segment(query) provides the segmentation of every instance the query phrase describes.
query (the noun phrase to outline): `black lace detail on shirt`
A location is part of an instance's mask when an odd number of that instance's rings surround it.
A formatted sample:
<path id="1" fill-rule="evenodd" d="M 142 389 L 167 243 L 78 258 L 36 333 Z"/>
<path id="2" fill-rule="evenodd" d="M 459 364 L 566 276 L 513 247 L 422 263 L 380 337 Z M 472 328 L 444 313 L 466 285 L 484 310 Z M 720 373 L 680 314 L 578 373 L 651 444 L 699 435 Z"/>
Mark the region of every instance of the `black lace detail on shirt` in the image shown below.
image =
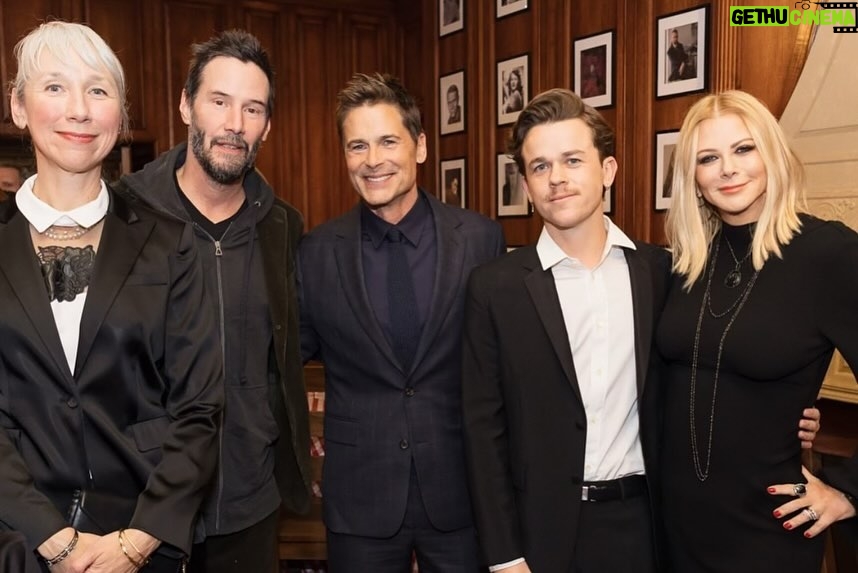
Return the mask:
<path id="1" fill-rule="evenodd" d="M 93 247 L 89 245 L 84 247 L 70 247 L 54 246 L 38 247 L 38 258 L 50 301 L 56 300 L 62 302 L 72 301 L 89 286 L 95 255 Z"/>

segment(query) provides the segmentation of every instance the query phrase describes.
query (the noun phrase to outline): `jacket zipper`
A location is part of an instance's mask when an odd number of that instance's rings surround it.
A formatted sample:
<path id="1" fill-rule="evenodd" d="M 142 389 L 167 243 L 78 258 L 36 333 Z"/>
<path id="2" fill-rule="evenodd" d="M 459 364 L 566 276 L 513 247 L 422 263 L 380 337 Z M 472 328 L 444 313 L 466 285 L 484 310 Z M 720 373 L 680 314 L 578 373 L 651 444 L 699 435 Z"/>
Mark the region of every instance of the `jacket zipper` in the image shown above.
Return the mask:
<path id="1" fill-rule="evenodd" d="M 216 240 L 204 229 L 194 222 L 194 226 L 201 230 L 213 242 L 215 250 L 216 273 L 217 277 L 219 326 L 221 347 L 222 367 L 224 378 L 226 375 L 225 332 L 224 302 L 221 258 L 223 254 L 222 247 L 222 241 L 231 227 L 230 223 L 220 240 Z M 221 508 L 223 500 L 224 484 L 223 461 L 224 420 L 225 408 L 220 412 L 220 425 L 218 433 L 218 477 L 217 496 L 215 506 L 215 533 L 219 533 L 220 529 Z"/>

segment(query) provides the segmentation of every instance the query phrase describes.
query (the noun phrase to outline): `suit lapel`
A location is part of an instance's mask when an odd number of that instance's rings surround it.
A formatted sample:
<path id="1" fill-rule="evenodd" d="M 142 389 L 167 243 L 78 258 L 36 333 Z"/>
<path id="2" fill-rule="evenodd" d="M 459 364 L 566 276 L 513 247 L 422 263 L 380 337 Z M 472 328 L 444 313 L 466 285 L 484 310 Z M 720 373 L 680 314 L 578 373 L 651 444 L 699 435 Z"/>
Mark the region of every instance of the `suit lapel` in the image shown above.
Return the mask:
<path id="1" fill-rule="evenodd" d="M 436 232 L 437 258 L 432 298 L 427 319 L 422 331 L 421 338 L 412 365 L 412 370 L 417 366 L 429 350 L 434 340 L 438 335 L 451 308 L 457 301 L 464 287 L 463 274 L 465 248 L 458 228 L 461 224 L 458 218 L 454 217 L 442 208 L 441 204 L 434 197 L 427 195 L 433 216 Z"/>
<path id="2" fill-rule="evenodd" d="M 653 317 L 653 299 L 651 275 L 652 271 L 649 261 L 638 252 L 631 249 L 624 249 L 629 270 L 634 318 L 634 340 L 638 395 L 642 395 L 647 372 L 652 341 Z"/>
<path id="3" fill-rule="evenodd" d="M 551 270 L 542 270 L 538 257 L 535 246 L 522 247 L 530 252 L 525 265 L 525 285 L 546 331 L 555 353 L 570 384 L 578 399 L 583 403 L 575 372 L 572 354 L 553 275 Z"/>
<path id="4" fill-rule="evenodd" d="M 366 288 L 362 263 L 361 252 L 360 219 L 360 206 L 358 205 L 344 216 L 339 227 L 336 232 L 337 240 L 335 247 L 336 264 L 341 278 L 340 285 L 346 299 L 353 311 L 358 322 L 386 358 L 399 367 L 391 346 L 383 332 L 372 308 Z"/>
<path id="5" fill-rule="evenodd" d="M 106 315 L 124 282 L 134 265 L 154 226 L 152 221 L 139 221 L 124 201 L 115 194 L 111 193 L 111 207 L 106 216 L 81 322 L 75 374 L 80 372 L 86 361 L 97 333 Z"/>
<path id="6" fill-rule="evenodd" d="M 0 225 L 0 244 L 5 245 L 0 251 L 0 269 L 6 277 L 57 369 L 69 384 L 73 384 L 72 374 L 65 356 L 49 301 L 43 277 L 38 265 L 30 235 L 29 224 L 24 216 L 17 213 L 12 215 L 7 224 Z"/>

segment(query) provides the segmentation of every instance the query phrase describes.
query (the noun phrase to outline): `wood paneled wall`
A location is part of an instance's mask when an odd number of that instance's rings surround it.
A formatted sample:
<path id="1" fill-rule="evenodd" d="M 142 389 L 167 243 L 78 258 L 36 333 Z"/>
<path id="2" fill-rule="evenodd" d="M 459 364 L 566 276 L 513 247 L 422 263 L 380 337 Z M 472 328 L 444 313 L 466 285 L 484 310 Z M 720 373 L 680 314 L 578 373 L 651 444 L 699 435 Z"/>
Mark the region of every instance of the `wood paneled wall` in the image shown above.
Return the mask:
<path id="1" fill-rule="evenodd" d="M 465 156 L 467 207 L 491 216 L 496 216 L 496 154 L 504 150 L 509 126 L 496 126 L 496 62 L 524 53 L 530 54 L 530 96 L 552 87 L 572 85 L 574 39 L 609 30 L 615 30 L 615 105 L 601 111 L 616 130 L 619 173 L 614 189 L 613 219 L 635 238 L 663 243 L 663 214 L 654 211 L 654 132 L 679 128 L 684 113 L 700 94 L 656 100 L 654 93 L 655 29 L 657 17 L 702 5 L 698 0 L 607 0 L 599 3 L 576 0 L 529 0 L 529 9 L 497 20 L 494 0 L 464 0 L 464 30 L 438 38 L 439 0 L 400 2 L 393 0 L 151 0 L 143 3 L 118 0 L 0 0 L 0 74 L 8 81 L 15 69 L 11 48 L 24 33 L 45 18 L 52 17 L 88 22 L 116 49 L 128 76 L 134 142 L 151 143 L 158 154 L 187 136 L 177 109 L 192 44 L 226 28 L 243 27 L 258 35 L 271 54 L 277 74 L 277 99 L 269 139 L 261 148 L 258 165 L 280 195 L 304 212 L 308 229 L 347 210 L 357 200 L 346 175 L 334 120 L 335 94 L 354 72 L 388 71 L 399 75 L 422 102 L 430 153 L 419 173 L 421 184 L 438 194 L 439 161 Z M 709 89 L 744 88 L 767 102 L 777 115 L 783 110 L 803 65 L 810 35 L 808 27 L 734 28 L 728 25 L 730 4 L 754 4 L 756 0 L 712 0 L 709 15 Z M 439 77 L 458 70 L 466 71 L 466 132 L 441 136 L 439 132 Z M 542 222 L 535 216 L 502 220 L 509 244 L 517 245 L 535 240 Z M 21 137 L 9 119 L 8 99 L 3 97 L 0 135 Z"/>
<path id="2" fill-rule="evenodd" d="M 510 126 L 496 126 L 496 62 L 525 52 L 530 54 L 530 96 L 553 87 L 572 87 L 573 40 L 608 30 L 615 31 L 615 102 L 612 107 L 600 110 L 617 132 L 618 179 L 614 187 L 613 219 L 633 237 L 663 244 L 664 214 L 654 210 L 654 132 L 679 128 L 685 112 L 702 94 L 686 95 L 657 100 L 655 96 L 656 18 L 704 5 L 700 0 L 607 0 L 599 3 L 576 0 L 529 0 L 529 9 L 496 20 L 496 0 L 481 2 L 465 0 L 464 30 L 439 38 L 437 0 L 422 0 L 418 9 L 423 17 L 423 37 L 430 38 L 436 53 L 435 84 L 419 86 L 427 100 L 426 127 L 432 151 L 424 180 L 429 189 L 437 188 L 439 161 L 466 156 L 468 207 L 493 217 L 496 212 L 496 154 L 503 151 Z M 759 5 L 755 0 L 711 0 L 709 15 L 709 90 L 745 89 L 765 101 L 777 116 L 782 112 L 797 80 L 806 55 L 809 32 L 807 27 L 763 28 L 729 27 L 729 5 Z M 439 107 L 438 77 L 464 68 L 466 89 L 466 132 L 439 136 L 437 115 Z M 535 241 L 542 226 L 537 214 L 528 218 L 502 219 L 508 243 L 516 245 Z"/>
<path id="3" fill-rule="evenodd" d="M 276 72 L 276 101 L 271 132 L 261 148 L 257 164 L 279 195 L 304 212 L 307 229 L 343 212 L 355 203 L 357 197 L 346 177 L 344 163 L 334 121 L 335 94 L 355 72 L 383 70 L 403 75 L 409 55 L 419 60 L 422 48 L 419 35 L 409 37 L 407 53 L 405 28 L 399 24 L 396 0 L 149 0 L 142 2 L 111 0 L 0 0 L 0 72 L 5 80 L 11 79 L 16 69 L 12 49 L 16 42 L 42 20 L 56 18 L 87 23 L 105 38 L 118 55 L 126 71 L 134 143 L 147 143 L 159 154 L 188 137 L 178 109 L 190 55 L 190 44 L 206 40 L 218 31 L 241 26 L 258 36 L 269 52 Z M 8 98 L 3 97 L 0 136 L 21 140 L 21 132 L 10 122 Z M 410 29 L 420 31 L 419 20 L 400 10 L 402 18 L 411 18 Z"/>

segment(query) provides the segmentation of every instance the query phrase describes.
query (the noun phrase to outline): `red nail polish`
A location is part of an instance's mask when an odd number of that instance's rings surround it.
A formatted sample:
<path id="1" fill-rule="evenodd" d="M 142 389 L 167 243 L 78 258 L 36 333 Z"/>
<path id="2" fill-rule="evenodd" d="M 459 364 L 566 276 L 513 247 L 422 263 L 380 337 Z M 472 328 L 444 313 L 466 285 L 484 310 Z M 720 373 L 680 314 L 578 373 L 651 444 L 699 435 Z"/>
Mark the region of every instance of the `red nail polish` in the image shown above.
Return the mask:
<path id="1" fill-rule="evenodd" d="M 793 526 L 792 525 L 791 523 L 787 522 L 783 524 L 783 527 L 788 530 L 791 530 Z"/>
<path id="2" fill-rule="evenodd" d="M 811 534 L 808 532 L 806 532 L 803 534 L 805 538 L 811 538 Z"/>
<path id="3" fill-rule="evenodd" d="M 776 509 L 773 513 L 774 517 L 779 518 L 782 516 L 781 512 L 777 510 Z"/>
<path id="4" fill-rule="evenodd" d="M 766 490 L 770 493 L 775 493 L 775 489 L 774 487 L 770 487 Z"/>

